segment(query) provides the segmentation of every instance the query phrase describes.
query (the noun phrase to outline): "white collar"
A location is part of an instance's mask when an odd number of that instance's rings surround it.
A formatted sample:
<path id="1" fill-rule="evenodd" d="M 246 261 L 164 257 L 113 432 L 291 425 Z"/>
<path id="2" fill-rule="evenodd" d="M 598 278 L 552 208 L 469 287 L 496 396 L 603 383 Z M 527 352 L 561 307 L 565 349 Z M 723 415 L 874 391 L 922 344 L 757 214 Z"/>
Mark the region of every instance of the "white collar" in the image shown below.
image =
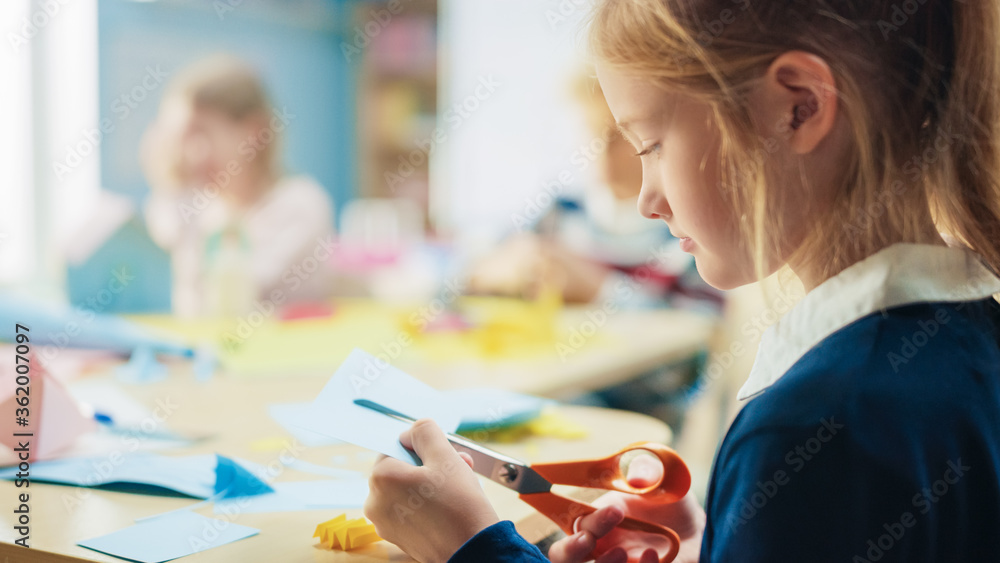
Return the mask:
<path id="1" fill-rule="evenodd" d="M 759 394 L 778 380 L 807 352 L 836 331 L 874 312 L 904 305 L 923 302 L 954 302 L 984 299 L 1000 292 L 1000 280 L 981 261 L 978 255 L 967 249 L 915 244 L 895 244 L 851 266 L 813 289 L 774 325 L 764 331 L 755 361 L 747 381 L 739 391 L 738 398 L 744 400 Z"/>

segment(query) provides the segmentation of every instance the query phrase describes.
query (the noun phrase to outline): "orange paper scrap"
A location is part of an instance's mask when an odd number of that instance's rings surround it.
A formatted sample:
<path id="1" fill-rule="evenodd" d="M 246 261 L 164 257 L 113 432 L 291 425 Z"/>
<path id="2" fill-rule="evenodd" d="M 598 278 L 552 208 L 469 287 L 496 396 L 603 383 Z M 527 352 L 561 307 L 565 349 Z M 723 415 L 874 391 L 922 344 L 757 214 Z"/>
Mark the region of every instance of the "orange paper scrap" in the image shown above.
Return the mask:
<path id="1" fill-rule="evenodd" d="M 319 537 L 322 543 L 331 549 L 346 550 L 352 550 L 382 540 L 376 533 L 374 526 L 364 518 L 348 519 L 344 513 L 334 518 L 318 525 L 313 537 Z"/>

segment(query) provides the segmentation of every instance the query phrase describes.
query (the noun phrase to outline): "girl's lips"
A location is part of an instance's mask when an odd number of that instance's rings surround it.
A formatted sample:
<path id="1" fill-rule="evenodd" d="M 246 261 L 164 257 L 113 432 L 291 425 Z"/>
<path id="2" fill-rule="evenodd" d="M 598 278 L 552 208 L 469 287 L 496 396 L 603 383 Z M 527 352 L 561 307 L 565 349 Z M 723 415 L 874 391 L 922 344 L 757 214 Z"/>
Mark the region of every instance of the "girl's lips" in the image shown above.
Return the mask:
<path id="1" fill-rule="evenodd" d="M 690 238 L 679 238 L 680 245 L 680 249 L 685 252 L 689 253 L 693 251 L 695 247 L 695 242 Z"/>

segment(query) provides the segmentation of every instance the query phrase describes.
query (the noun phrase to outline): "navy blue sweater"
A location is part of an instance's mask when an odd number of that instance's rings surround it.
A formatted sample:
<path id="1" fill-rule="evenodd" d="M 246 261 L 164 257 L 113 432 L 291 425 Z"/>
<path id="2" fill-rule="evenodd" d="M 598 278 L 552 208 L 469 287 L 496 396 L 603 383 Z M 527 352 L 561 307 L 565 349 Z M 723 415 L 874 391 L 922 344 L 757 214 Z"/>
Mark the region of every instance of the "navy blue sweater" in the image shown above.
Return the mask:
<path id="1" fill-rule="evenodd" d="M 715 460 L 707 501 L 708 520 L 700 562 L 890 562 L 1000 562 L 1000 309 L 993 299 L 956 304 L 915 304 L 871 314 L 835 332 L 803 356 L 786 374 L 747 404 L 732 425 Z M 509 522 L 494 525 L 472 538 L 451 560 L 455 562 L 545 561 L 539 552 L 518 536 Z"/>

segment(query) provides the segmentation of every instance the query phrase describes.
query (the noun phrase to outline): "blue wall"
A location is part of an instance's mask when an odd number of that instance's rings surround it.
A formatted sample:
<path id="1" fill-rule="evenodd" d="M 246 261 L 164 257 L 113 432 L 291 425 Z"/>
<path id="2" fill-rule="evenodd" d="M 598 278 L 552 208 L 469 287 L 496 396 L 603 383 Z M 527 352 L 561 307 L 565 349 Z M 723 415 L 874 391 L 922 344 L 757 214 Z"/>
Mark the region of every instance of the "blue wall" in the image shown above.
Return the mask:
<path id="1" fill-rule="evenodd" d="M 125 0 L 100 0 L 99 5 L 99 56 L 100 118 L 110 120 L 116 128 L 102 142 L 102 186 L 140 201 L 149 193 L 137 157 L 140 136 L 155 115 L 169 76 L 131 109 L 119 99 L 142 84 L 149 68 L 162 70 L 169 74 L 204 56 L 221 51 L 230 52 L 250 62 L 261 73 L 276 108 L 286 107 L 295 117 L 284 134 L 284 162 L 288 172 L 310 174 L 327 189 L 339 209 L 353 195 L 357 172 L 355 166 L 355 69 L 345 60 L 340 48 L 341 39 L 353 25 L 348 16 L 351 3 L 346 0 L 281 1 L 226 0 L 190 2 L 136 2 Z M 217 9 L 239 4 L 220 14 Z"/>
<path id="2" fill-rule="evenodd" d="M 102 187 L 133 199 L 140 206 L 150 191 L 139 165 L 138 149 L 141 136 L 158 111 L 159 101 L 173 72 L 206 55 L 223 51 L 242 57 L 258 70 L 268 88 L 275 108 L 294 115 L 282 138 L 283 162 L 287 173 L 312 175 L 329 193 L 339 211 L 354 194 L 356 185 L 355 92 L 357 69 L 341 54 L 341 40 L 353 31 L 353 0 L 167 0 L 156 2 L 99 0 L 98 9 L 100 119 L 113 127 L 101 142 Z M 68 293 L 73 304 L 84 307 L 83 296 L 93 295 L 107 284 L 109 268 L 126 266 L 143 274 L 144 283 L 134 285 L 108 305 L 106 312 L 169 310 L 170 280 L 168 255 L 154 245 L 145 234 L 141 216 L 113 236 L 104 247 L 83 265 L 67 268 Z"/>

